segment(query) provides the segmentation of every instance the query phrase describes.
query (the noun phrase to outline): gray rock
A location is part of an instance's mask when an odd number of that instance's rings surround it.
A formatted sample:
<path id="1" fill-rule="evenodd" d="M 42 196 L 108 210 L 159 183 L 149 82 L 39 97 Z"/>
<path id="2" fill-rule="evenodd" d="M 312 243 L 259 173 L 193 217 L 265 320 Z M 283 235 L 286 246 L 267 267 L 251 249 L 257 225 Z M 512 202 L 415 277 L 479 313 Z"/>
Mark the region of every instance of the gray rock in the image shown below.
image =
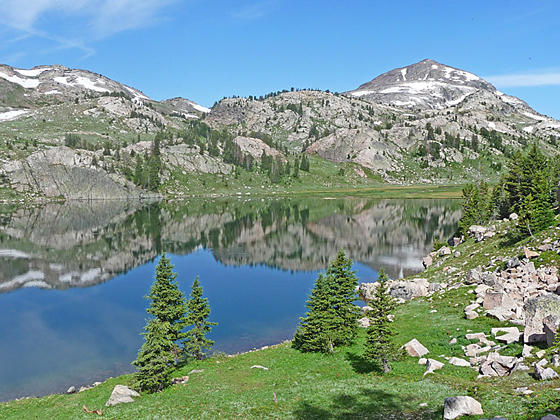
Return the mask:
<path id="1" fill-rule="evenodd" d="M 534 391 L 531 390 L 527 387 L 520 387 L 515 389 L 515 392 L 524 395 L 529 395 L 533 393 Z"/>
<path id="2" fill-rule="evenodd" d="M 475 319 L 479 316 L 477 312 L 471 311 L 465 311 L 465 318 L 469 320 Z"/>
<path id="3" fill-rule="evenodd" d="M 555 315 L 550 315 L 545 317 L 543 321 L 543 328 L 547 344 L 549 347 L 552 346 L 555 340 L 560 322 L 560 318 Z"/>
<path id="4" fill-rule="evenodd" d="M 550 380 L 555 379 L 559 377 L 557 373 L 551 368 L 544 368 L 537 365 L 535 367 L 534 375 L 536 379 L 541 380 Z"/>
<path id="5" fill-rule="evenodd" d="M 109 399 L 104 406 L 108 406 L 106 407 L 112 406 L 123 403 L 130 403 L 135 401 L 132 397 L 139 397 L 140 395 L 135 391 L 123 385 L 116 385 Z"/>
<path id="6" fill-rule="evenodd" d="M 449 247 L 445 246 L 438 250 L 438 254 L 441 256 L 446 256 L 451 254 L 451 251 Z"/>
<path id="7" fill-rule="evenodd" d="M 544 331 L 544 319 L 548 316 L 552 315 L 560 318 L 560 297 L 550 294 L 548 295 L 531 298 L 526 301 L 524 306 L 525 316 L 524 342 L 528 344 L 546 341 L 546 335 Z"/>
<path id="8" fill-rule="evenodd" d="M 431 256 L 427 256 L 425 257 L 424 257 L 422 262 L 424 267 L 424 268 L 428 268 L 433 264 L 433 260 Z"/>
<path id="9" fill-rule="evenodd" d="M 71 394 L 76 393 L 76 388 L 73 386 L 71 386 L 71 388 L 70 386 L 66 392 L 67 394 Z"/>
<path id="10" fill-rule="evenodd" d="M 425 279 L 422 278 L 418 279 L 414 279 L 407 281 L 397 281 L 392 283 L 390 287 L 389 294 L 395 298 L 401 298 L 399 299 L 409 300 L 418 297 L 427 296 L 429 289 L 429 282 Z"/>
<path id="11" fill-rule="evenodd" d="M 520 266 L 520 263 L 518 258 L 516 257 L 512 257 L 514 258 L 509 259 L 506 264 L 507 268 L 510 269 L 515 268 Z"/>
<path id="12" fill-rule="evenodd" d="M 514 367 L 511 371 L 511 373 L 519 371 L 529 371 L 530 369 L 529 367 L 525 365 L 522 361 L 518 361 Z"/>
<path id="13" fill-rule="evenodd" d="M 444 365 L 444 363 L 438 361 L 433 359 L 427 359 L 426 366 L 426 372 L 425 370 L 424 376 L 437 370 L 441 369 Z"/>
<path id="14" fill-rule="evenodd" d="M 463 359 L 455 357 L 451 357 L 448 362 L 452 365 L 466 367 L 471 367 L 471 363 Z"/>
<path id="15" fill-rule="evenodd" d="M 488 291 L 485 295 L 483 305 L 484 309 L 490 310 L 495 309 L 500 307 L 506 310 L 511 310 L 516 307 L 515 302 L 510 298 L 506 292 L 492 292 Z"/>
<path id="16" fill-rule="evenodd" d="M 468 271 L 465 279 L 465 283 L 468 284 L 481 284 L 482 282 L 482 269 L 480 266 L 475 268 Z"/>
<path id="17" fill-rule="evenodd" d="M 559 418 L 556 416 L 552 414 L 549 414 L 541 418 L 541 420 L 560 420 L 560 418 Z"/>
<path id="18" fill-rule="evenodd" d="M 413 357 L 421 357 L 429 353 L 429 350 L 424 346 L 416 339 L 413 339 L 408 342 L 404 344 L 402 348 L 404 348 L 409 355 Z"/>
<path id="19" fill-rule="evenodd" d="M 445 286 L 444 284 L 433 282 L 435 283 L 429 283 L 428 290 L 430 292 L 436 292 L 443 289 Z"/>
<path id="20" fill-rule="evenodd" d="M 481 404 L 473 398 L 468 396 L 455 396 L 457 397 L 446 398 L 444 401 L 444 405 L 443 420 L 452 420 L 462 416 L 471 415 L 480 415 L 484 414 L 482 408 Z"/>
<path id="21" fill-rule="evenodd" d="M 504 342 L 508 344 L 519 341 L 521 334 L 517 327 L 504 327 L 500 328 L 492 328 L 491 333 L 495 336 L 497 341 Z M 506 333 L 501 335 L 497 335 L 500 333 Z"/>

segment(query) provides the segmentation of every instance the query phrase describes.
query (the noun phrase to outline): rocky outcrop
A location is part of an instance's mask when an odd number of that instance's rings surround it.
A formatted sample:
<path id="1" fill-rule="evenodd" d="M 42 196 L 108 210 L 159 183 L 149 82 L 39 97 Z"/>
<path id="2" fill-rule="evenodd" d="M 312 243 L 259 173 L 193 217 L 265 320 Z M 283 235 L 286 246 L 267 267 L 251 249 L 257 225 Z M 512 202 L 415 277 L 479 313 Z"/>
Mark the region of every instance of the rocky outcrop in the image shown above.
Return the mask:
<path id="1" fill-rule="evenodd" d="M 9 162 L 0 169 L 0 173 L 4 173 L 13 188 L 23 192 L 32 192 L 49 197 L 63 197 L 69 199 L 91 200 L 95 199 L 140 198 L 149 195 L 121 176 L 109 173 L 93 165 L 95 153 L 86 151 L 78 151 L 62 146 L 35 152 L 22 161 Z"/>
<path id="2" fill-rule="evenodd" d="M 166 147 L 162 150 L 162 155 L 166 168 L 165 172 L 169 178 L 169 169 L 176 169 L 184 175 L 191 173 L 222 174 L 230 174 L 233 170 L 233 166 L 216 157 L 205 154 L 201 155 L 197 146 L 193 147 L 183 144 L 179 144 Z"/>
<path id="3" fill-rule="evenodd" d="M 233 141 L 237 145 L 238 145 L 242 153 L 250 155 L 254 159 L 260 161 L 263 153 L 269 156 L 274 156 L 272 157 L 280 156 L 283 161 L 286 160 L 283 154 L 277 150 L 271 147 L 261 140 L 257 138 L 246 137 L 242 136 L 236 136 Z"/>
<path id="4" fill-rule="evenodd" d="M 394 297 L 399 299 L 408 300 L 418 297 L 426 296 L 429 291 L 429 282 L 425 279 L 419 278 L 421 279 L 414 279 L 407 281 L 395 281 L 390 283 L 389 290 L 389 294 Z"/>

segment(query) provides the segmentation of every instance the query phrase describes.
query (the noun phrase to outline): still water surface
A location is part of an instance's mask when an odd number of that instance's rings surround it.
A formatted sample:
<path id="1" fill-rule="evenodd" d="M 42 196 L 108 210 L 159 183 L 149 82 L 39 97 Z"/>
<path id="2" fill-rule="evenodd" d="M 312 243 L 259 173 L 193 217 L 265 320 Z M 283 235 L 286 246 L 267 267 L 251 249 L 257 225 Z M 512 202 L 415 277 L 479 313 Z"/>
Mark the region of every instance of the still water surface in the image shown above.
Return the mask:
<path id="1" fill-rule="evenodd" d="M 458 202 L 451 200 L 385 200 L 361 198 L 327 199 L 315 197 L 306 199 L 256 199 L 198 200 L 176 203 L 97 202 L 54 205 L 15 211 L 0 208 L 0 401 L 27 395 L 45 395 L 132 371 L 131 362 L 143 340 L 140 334 L 145 323 L 147 300 L 143 298 L 149 291 L 158 257 L 164 250 L 170 255 L 178 276 L 180 288 L 188 295 L 192 281 L 198 274 L 212 308 L 211 319 L 219 323 L 212 333 L 216 351 L 232 353 L 279 342 L 292 336 L 299 318 L 305 311 L 305 300 L 319 271 L 325 269 L 329 261 L 341 247 L 353 258 L 360 281 L 375 281 L 379 269 L 383 267 L 392 278 L 415 273 L 421 269 L 421 259 L 430 249 L 434 237 L 445 238 L 452 234 L 460 215 Z"/>

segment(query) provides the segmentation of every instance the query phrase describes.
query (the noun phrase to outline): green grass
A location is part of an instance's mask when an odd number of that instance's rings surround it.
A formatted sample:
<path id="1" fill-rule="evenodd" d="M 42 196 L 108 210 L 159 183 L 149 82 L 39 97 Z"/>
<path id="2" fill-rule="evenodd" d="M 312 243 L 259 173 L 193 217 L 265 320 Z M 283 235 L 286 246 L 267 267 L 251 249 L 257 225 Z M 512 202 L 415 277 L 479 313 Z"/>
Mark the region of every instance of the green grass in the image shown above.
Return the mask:
<path id="1" fill-rule="evenodd" d="M 178 169 L 172 172 L 171 179 L 164 184 L 161 189 L 168 197 L 185 196 L 222 196 L 239 195 L 246 196 L 277 195 L 284 196 L 316 194 L 326 194 L 333 196 L 357 195 L 362 196 L 385 198 L 460 198 L 462 185 L 392 185 L 385 182 L 378 176 L 362 168 L 366 176 L 362 177 L 356 172 L 357 166 L 350 163 L 335 163 L 311 154 L 310 158 L 311 172 L 300 171 L 298 178 L 286 177 L 278 184 L 271 183 L 266 174 L 255 171 L 238 170 L 238 175 L 190 174 L 184 174 Z"/>
<path id="2" fill-rule="evenodd" d="M 191 364 L 175 372 L 176 376 L 188 374 L 192 369 L 204 369 L 203 373 L 191 374 L 188 384 L 172 386 L 160 393 L 142 395 L 134 403 L 105 408 L 105 404 L 115 384 L 132 384 L 132 375 L 111 379 L 92 389 L 76 395 L 55 395 L 0 404 L 0 419 L 79 419 L 96 417 L 82 412 L 84 404 L 88 409 L 102 409 L 106 418 L 122 419 L 189 418 L 268 418 L 319 419 L 360 418 L 383 419 L 441 419 L 444 398 L 456 395 L 471 395 L 482 403 L 486 417 L 502 415 L 512 419 L 536 418 L 545 412 L 558 411 L 558 399 L 550 392 L 559 382 L 537 383 L 524 372 L 510 377 L 476 380 L 477 372 L 468 368 L 446 365 L 440 370 L 424 378 L 424 366 L 418 365 L 416 358 L 406 357 L 394 363 L 392 372 L 383 376 L 362 358 L 362 345 L 365 335 L 362 331 L 355 345 L 337 350 L 334 355 L 305 354 L 292 349 L 288 343 L 232 357 L 219 356 Z M 398 307 L 394 326 L 398 332 L 396 339 L 399 345 L 415 337 L 429 348 L 431 357 L 446 362 L 441 355 L 463 357 L 461 346 L 469 343 L 463 336 L 470 331 L 489 333 L 492 327 L 506 324 L 484 317 L 468 322 L 462 315 L 463 306 L 473 297 L 465 287 L 438 294 L 431 301 L 425 297 Z M 514 388 L 527 385 L 536 391 L 536 397 L 524 397 L 514 394 Z M 502 354 L 520 354 L 522 345 L 516 343 Z M 271 370 L 249 369 L 256 364 L 266 366 Z M 459 338 L 456 345 L 447 344 L 452 337 Z M 272 400 L 275 393 L 277 404 Z"/>

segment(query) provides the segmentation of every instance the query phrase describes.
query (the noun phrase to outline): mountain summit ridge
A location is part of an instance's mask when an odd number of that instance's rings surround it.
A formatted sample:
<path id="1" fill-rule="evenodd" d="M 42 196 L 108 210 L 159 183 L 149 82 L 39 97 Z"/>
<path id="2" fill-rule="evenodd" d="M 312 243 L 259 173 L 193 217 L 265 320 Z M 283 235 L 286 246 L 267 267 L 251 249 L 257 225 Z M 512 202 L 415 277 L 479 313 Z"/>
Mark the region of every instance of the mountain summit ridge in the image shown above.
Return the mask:
<path id="1" fill-rule="evenodd" d="M 473 73 L 441 63 L 431 59 L 425 59 L 416 63 L 388 71 L 361 85 L 356 89 L 345 93 L 354 97 L 359 97 L 371 102 L 381 103 L 396 106 L 421 109 L 444 109 L 456 105 L 474 93 L 482 91 L 500 96 L 504 102 L 524 104 L 521 100 L 516 101 L 510 97 L 500 92 L 490 83 Z"/>

